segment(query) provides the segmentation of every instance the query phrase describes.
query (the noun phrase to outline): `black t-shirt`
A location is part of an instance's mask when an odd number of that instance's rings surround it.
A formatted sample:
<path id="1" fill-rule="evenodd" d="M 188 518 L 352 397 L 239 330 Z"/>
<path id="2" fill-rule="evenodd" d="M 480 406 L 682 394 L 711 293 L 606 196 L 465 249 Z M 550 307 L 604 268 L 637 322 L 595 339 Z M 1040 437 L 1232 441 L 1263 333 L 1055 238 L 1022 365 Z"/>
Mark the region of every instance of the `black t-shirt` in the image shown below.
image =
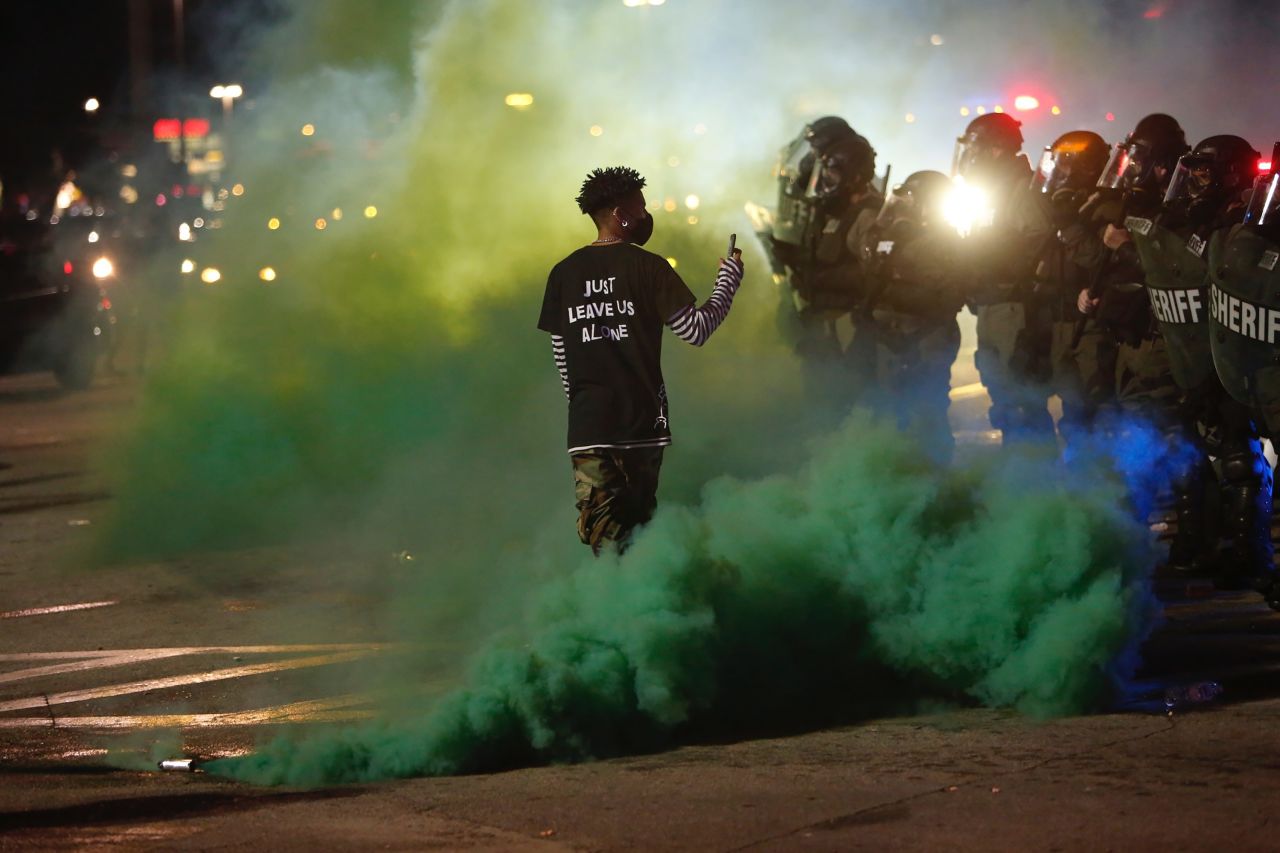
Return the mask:
<path id="1" fill-rule="evenodd" d="M 695 302 L 693 294 L 665 259 L 628 243 L 581 247 L 558 264 L 550 272 L 538 328 L 563 337 L 569 386 L 568 448 L 571 453 L 590 448 L 656 447 L 670 443 L 666 392 L 659 363 L 663 326 L 677 310 Z"/>

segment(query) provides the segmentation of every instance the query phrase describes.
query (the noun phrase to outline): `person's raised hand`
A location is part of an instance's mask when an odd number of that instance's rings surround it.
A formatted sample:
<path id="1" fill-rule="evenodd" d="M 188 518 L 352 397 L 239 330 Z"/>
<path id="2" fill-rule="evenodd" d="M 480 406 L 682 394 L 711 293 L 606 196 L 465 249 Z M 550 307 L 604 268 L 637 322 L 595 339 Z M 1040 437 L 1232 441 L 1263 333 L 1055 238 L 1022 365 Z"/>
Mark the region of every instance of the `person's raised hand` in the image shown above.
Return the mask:
<path id="1" fill-rule="evenodd" d="M 1103 242 L 1106 247 L 1113 250 L 1119 249 L 1124 244 L 1131 241 L 1131 237 L 1128 231 L 1124 228 L 1108 223 L 1105 228 L 1103 236 Z"/>
<path id="2" fill-rule="evenodd" d="M 1094 313 L 1100 304 L 1100 298 L 1089 296 L 1089 289 L 1082 289 L 1078 295 L 1077 304 L 1078 312 L 1084 315 L 1090 315 Z"/>
<path id="3" fill-rule="evenodd" d="M 717 282 L 726 281 L 735 289 L 741 284 L 745 271 L 745 267 L 741 259 L 742 255 L 741 250 L 735 249 L 730 260 L 719 258 L 719 268 L 717 276 Z"/>

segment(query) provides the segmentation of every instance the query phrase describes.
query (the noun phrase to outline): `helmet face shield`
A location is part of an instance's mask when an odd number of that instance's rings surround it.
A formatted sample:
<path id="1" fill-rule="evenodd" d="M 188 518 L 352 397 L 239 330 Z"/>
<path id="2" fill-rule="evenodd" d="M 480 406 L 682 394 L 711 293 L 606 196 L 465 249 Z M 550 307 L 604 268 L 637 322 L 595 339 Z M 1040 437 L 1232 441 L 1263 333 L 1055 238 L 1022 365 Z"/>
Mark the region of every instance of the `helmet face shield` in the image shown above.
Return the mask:
<path id="1" fill-rule="evenodd" d="M 1132 141 L 1116 144 L 1106 165 L 1097 183 L 1098 187 L 1114 189 L 1127 189 L 1136 187 L 1145 181 L 1152 171 L 1153 164 L 1149 147 L 1140 141 Z"/>
<path id="2" fill-rule="evenodd" d="M 1217 170 L 1212 160 L 1189 153 L 1180 158 L 1163 199 L 1166 205 L 1178 202 L 1193 202 L 1207 197 L 1218 185 Z"/>
<path id="3" fill-rule="evenodd" d="M 827 200 L 847 196 L 870 180 L 874 173 L 874 150 L 860 137 L 853 137 L 824 150 L 816 160 L 806 193 L 806 197 Z"/>
<path id="4" fill-rule="evenodd" d="M 970 133 L 957 138 L 953 156 L 951 177 L 973 178 L 987 171 L 993 166 L 1009 158 L 1014 153 L 1006 144 L 982 134 Z"/>
<path id="5" fill-rule="evenodd" d="M 1274 172 L 1268 175 L 1261 175 L 1255 180 L 1245 215 L 1244 220 L 1247 224 L 1275 226 L 1280 223 L 1280 172 Z"/>
<path id="6" fill-rule="evenodd" d="M 796 198 L 803 197 L 809 185 L 816 157 L 809 142 L 803 139 L 796 139 L 785 148 L 781 153 L 777 170 L 778 177 L 782 180 L 784 191 L 787 195 Z"/>
<path id="7" fill-rule="evenodd" d="M 887 233 L 891 227 L 905 223 L 925 228 L 943 222 L 942 207 L 953 186 L 952 181 L 940 172 L 928 170 L 912 174 L 888 193 L 877 219 L 877 225 L 882 233 Z"/>
<path id="8" fill-rule="evenodd" d="M 849 179 L 849 171 L 842 157 L 828 155 L 817 159 L 806 192 L 807 197 L 817 199 L 829 199 L 838 195 Z"/>
<path id="9" fill-rule="evenodd" d="M 914 197 L 903 184 L 899 184 L 888 194 L 876 220 L 876 225 L 882 232 L 886 232 L 897 222 L 905 220 L 914 222 L 918 220 L 920 216 Z"/>
<path id="10" fill-rule="evenodd" d="M 979 137 L 971 133 L 957 138 L 954 149 L 951 173 L 952 177 L 963 177 L 971 175 L 980 168 L 986 153 Z"/>
<path id="11" fill-rule="evenodd" d="M 1031 189 L 1044 193 L 1051 193 L 1055 187 L 1056 173 L 1058 169 L 1058 160 L 1052 148 L 1047 146 L 1042 155 L 1038 166 L 1031 179 Z"/>

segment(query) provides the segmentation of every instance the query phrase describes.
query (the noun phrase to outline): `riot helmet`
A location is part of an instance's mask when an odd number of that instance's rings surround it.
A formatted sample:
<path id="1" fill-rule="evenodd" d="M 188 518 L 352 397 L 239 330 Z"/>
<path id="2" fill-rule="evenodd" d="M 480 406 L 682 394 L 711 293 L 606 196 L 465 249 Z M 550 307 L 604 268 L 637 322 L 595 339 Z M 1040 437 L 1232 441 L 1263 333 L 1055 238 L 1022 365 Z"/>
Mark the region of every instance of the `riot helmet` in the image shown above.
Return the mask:
<path id="1" fill-rule="evenodd" d="M 1255 179 L 1244 217 L 1244 223 L 1265 228 L 1270 232 L 1280 232 L 1280 171 L 1277 167 L 1277 159 L 1280 155 L 1280 141 L 1274 146 L 1271 160 L 1266 171 Z"/>
<path id="2" fill-rule="evenodd" d="M 1085 130 L 1075 130 L 1062 135 L 1049 146 L 1045 148 L 1038 168 L 1032 179 L 1031 188 L 1051 196 L 1056 192 L 1063 189 L 1083 191 L 1094 187 L 1106 164 L 1108 156 L 1108 147 L 1104 139 L 1096 133 Z"/>
<path id="3" fill-rule="evenodd" d="M 952 175 L 967 178 L 987 170 L 1005 161 L 1011 161 L 1021 149 L 1023 138 L 1020 129 L 1021 123 L 1006 113 L 990 113 L 979 116 L 969 123 L 963 135 L 957 138 L 953 158 Z"/>
<path id="4" fill-rule="evenodd" d="M 780 180 L 782 193 L 795 199 L 804 197 L 809 187 L 815 164 L 821 153 L 838 142 L 857 135 L 844 119 L 836 116 L 824 116 L 806 125 L 795 139 L 782 150 L 775 173 Z"/>
<path id="5" fill-rule="evenodd" d="M 1157 113 L 1143 117 L 1124 141 L 1115 145 L 1097 183 L 1099 187 L 1116 189 L 1152 191 L 1163 191 L 1179 157 L 1189 150 L 1183 130 L 1174 118 L 1166 114 Z"/>
<path id="6" fill-rule="evenodd" d="M 1182 214 L 1191 223 L 1206 222 L 1234 202 L 1242 200 L 1242 194 L 1252 186 L 1258 174 L 1258 166 L 1261 156 L 1245 139 L 1233 135 L 1216 135 L 1203 140 L 1190 152 L 1180 157 L 1164 198 L 1165 209 L 1176 216 Z"/>
<path id="7" fill-rule="evenodd" d="M 855 133 L 831 144 L 820 152 L 808 188 L 808 196 L 825 202 L 846 198 L 869 183 L 875 174 L 875 152 L 866 138 Z"/>
<path id="8" fill-rule="evenodd" d="M 890 191 L 877 218 L 877 227 L 884 233 L 889 233 L 897 225 L 904 222 L 924 228 L 943 220 L 942 209 L 943 199 L 952 187 L 951 180 L 941 172 L 924 170 L 912 174 Z"/>
<path id="9" fill-rule="evenodd" d="M 835 143 L 858 135 L 843 118 L 836 116 L 824 116 L 808 124 L 802 134 L 816 152 L 821 153 Z"/>

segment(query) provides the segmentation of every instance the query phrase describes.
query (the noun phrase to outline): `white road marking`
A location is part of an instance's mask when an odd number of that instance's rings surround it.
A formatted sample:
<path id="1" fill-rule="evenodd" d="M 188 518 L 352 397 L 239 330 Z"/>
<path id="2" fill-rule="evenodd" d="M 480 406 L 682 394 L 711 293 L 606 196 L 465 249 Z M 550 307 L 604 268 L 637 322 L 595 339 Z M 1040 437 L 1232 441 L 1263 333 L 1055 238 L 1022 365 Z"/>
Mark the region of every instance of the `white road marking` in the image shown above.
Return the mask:
<path id="1" fill-rule="evenodd" d="M 980 396 L 986 392 L 986 387 L 980 382 L 958 386 L 953 388 L 949 392 L 950 399 L 955 400 L 966 399 Z"/>
<path id="2" fill-rule="evenodd" d="M 223 727 L 249 726 L 291 722 L 345 722 L 372 718 L 375 712 L 357 707 L 372 701 L 366 696 L 351 694 L 331 699 L 303 701 L 248 711 L 216 713 L 185 714 L 58 717 L 54 720 L 42 717 L 0 718 L 0 729 L 45 728 L 122 729 Z"/>
<path id="3" fill-rule="evenodd" d="M 375 651 L 386 647 L 379 644 L 329 644 L 325 645 L 167 648 L 82 652 L 10 654 L 0 656 L 0 661 L 39 660 L 78 658 L 69 662 L 0 673 L 0 684 L 27 679 L 136 663 L 189 655 L 220 654 L 254 654 L 362 650 Z"/>
<path id="4" fill-rule="evenodd" d="M 99 608 L 118 604 L 115 600 L 91 602 L 9 611 L 0 613 L 0 619 L 17 618 Z"/>
<path id="5" fill-rule="evenodd" d="M 218 670 L 207 671 L 185 675 L 137 681 L 96 688 L 41 695 L 0 702 L 0 712 L 23 710 L 111 697 L 194 684 L 199 684 L 288 670 L 349 662 L 368 656 L 372 650 L 363 649 Z"/>

